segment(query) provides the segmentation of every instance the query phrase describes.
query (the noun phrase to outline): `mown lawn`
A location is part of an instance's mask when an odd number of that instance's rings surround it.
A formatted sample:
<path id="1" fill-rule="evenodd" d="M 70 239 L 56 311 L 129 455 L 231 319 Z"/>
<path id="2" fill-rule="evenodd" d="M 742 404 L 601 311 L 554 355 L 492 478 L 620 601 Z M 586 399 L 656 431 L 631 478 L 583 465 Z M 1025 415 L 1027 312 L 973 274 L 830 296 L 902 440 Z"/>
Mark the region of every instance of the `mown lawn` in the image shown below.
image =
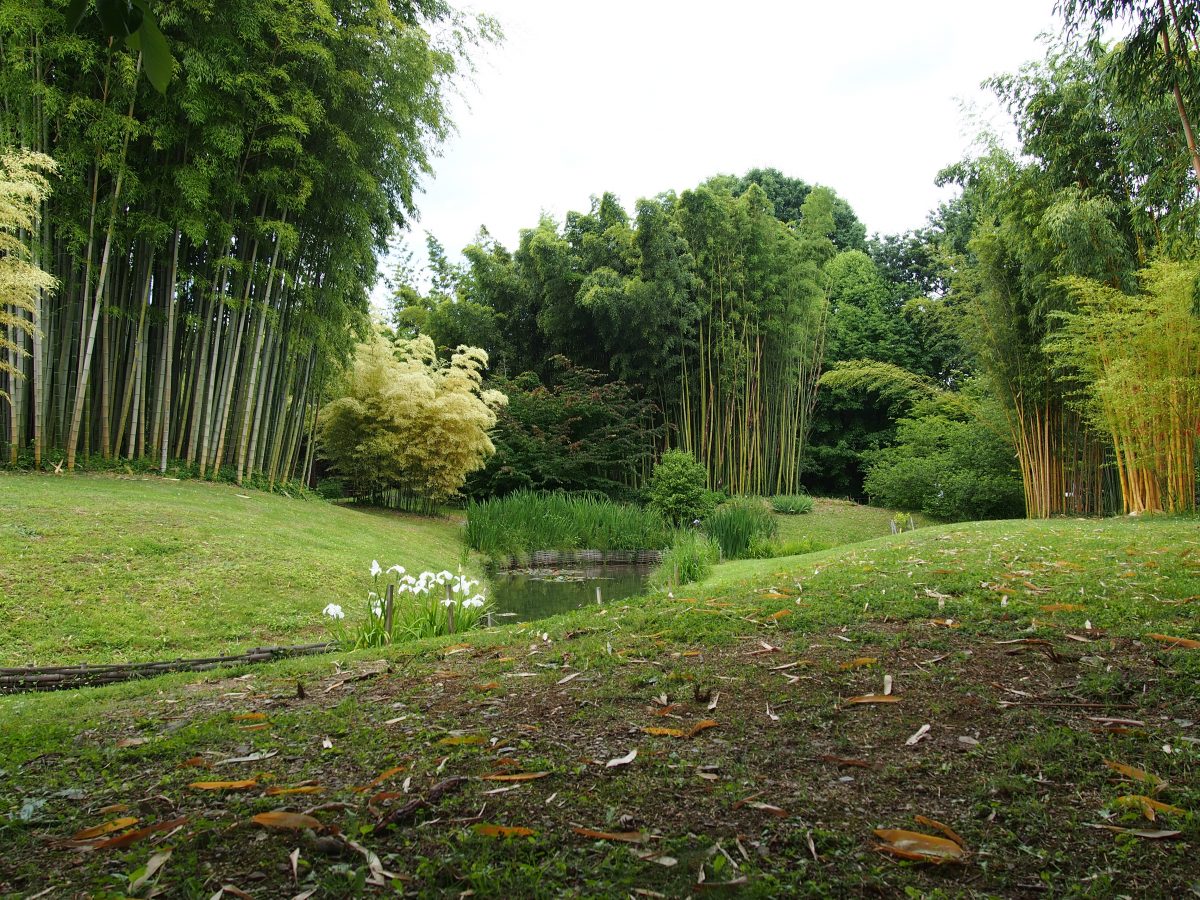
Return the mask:
<path id="1" fill-rule="evenodd" d="M 368 569 L 373 559 L 410 568 L 457 568 L 463 558 L 458 522 L 348 509 L 318 501 L 300 501 L 237 487 L 148 477 L 58 477 L 0 474 L 0 666 L 39 665 L 78 661 L 107 662 L 205 655 L 272 644 L 295 644 L 325 639 L 320 610 L 331 601 L 350 607 L 361 602 L 369 585 Z"/>
<path id="2" fill-rule="evenodd" d="M 376 652 L 301 660 L 200 678 L 179 676 L 109 689 L 0 699 L 0 892 L 33 893 L 52 887 L 97 896 L 125 892 L 149 860 L 172 854 L 140 891 L 209 898 L 231 886 L 256 897 L 345 896 L 369 890 L 368 879 L 420 896 L 679 896 L 712 891 L 740 896 L 1185 896 L 1200 889 L 1196 857 L 1200 831 L 1200 652 L 1154 635 L 1200 640 L 1200 531 L 1195 520 L 1143 519 L 936 526 L 808 556 L 732 564 L 686 596 L 587 609 L 567 616 Z M 917 816 L 949 825 L 967 848 L 962 860 L 937 866 L 898 859 L 877 849 L 876 828 L 939 832 Z M 121 846 L 91 848 L 73 834 L 120 817 L 138 818 L 112 832 Z M 252 815 L 281 810 L 313 816 L 310 830 L 282 830 L 255 824 Z M 207 790 L 189 785 L 211 781 L 250 782 L 237 789 Z M 896 702 L 880 701 L 888 675 Z"/>
<path id="3" fill-rule="evenodd" d="M 776 542 L 782 547 L 800 546 L 806 549 L 820 550 L 863 541 L 891 534 L 890 523 L 896 513 L 892 510 L 862 505 L 846 500 L 814 498 L 814 508 L 811 513 L 799 515 L 777 515 L 779 526 Z M 929 518 L 917 513 L 911 517 L 918 528 L 929 524 Z"/>

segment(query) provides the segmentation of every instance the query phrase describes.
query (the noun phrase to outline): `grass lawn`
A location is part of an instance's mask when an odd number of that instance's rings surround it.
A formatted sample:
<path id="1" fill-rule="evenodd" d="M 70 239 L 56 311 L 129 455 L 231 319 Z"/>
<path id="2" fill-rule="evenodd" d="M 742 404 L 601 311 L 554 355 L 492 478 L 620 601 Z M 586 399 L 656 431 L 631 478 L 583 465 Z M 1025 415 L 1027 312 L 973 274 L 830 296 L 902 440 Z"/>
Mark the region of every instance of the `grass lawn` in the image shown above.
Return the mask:
<path id="1" fill-rule="evenodd" d="M 331 601 L 356 611 L 369 585 L 368 571 L 372 559 L 409 568 L 457 568 L 463 555 L 457 522 L 343 508 L 318 501 L 301 501 L 232 486 L 144 477 L 58 477 L 0 474 L 0 666 L 39 665 L 78 661 L 107 662 L 204 655 L 271 644 L 295 644 L 324 639 L 320 610 Z"/>
<path id="2" fill-rule="evenodd" d="M 0 892 L 122 895 L 147 863 L 172 853 L 138 892 L 210 898 L 228 884 L 257 897 L 353 896 L 371 880 L 418 895 L 671 897 L 711 891 L 740 896 L 1184 896 L 1200 890 L 1196 856 L 1200 833 L 1200 649 L 1172 646 L 1153 634 L 1200 639 L 1200 531 L 1195 520 L 1143 519 L 937 525 L 807 556 L 729 564 L 687 595 L 596 607 L 540 622 L 368 652 L 60 694 L 0 698 Z M 877 850 L 876 828 L 939 832 L 918 815 L 950 826 L 968 850 L 961 861 L 937 866 L 901 860 Z M 313 816 L 309 831 L 263 827 L 251 816 L 279 810 Z M 73 834 L 112 822 L 117 845 L 88 850 Z M 215 780 L 242 784 L 222 791 L 191 786 Z M 879 701 L 888 675 L 896 702 Z"/>
<path id="3" fill-rule="evenodd" d="M 776 515 L 780 527 L 775 541 L 781 546 L 809 544 L 813 549 L 826 549 L 891 534 L 890 522 L 895 514 L 892 510 L 861 505 L 847 500 L 814 498 L 814 510 L 810 513 L 799 515 Z M 930 519 L 917 512 L 912 516 L 915 526 L 922 527 L 929 524 Z"/>

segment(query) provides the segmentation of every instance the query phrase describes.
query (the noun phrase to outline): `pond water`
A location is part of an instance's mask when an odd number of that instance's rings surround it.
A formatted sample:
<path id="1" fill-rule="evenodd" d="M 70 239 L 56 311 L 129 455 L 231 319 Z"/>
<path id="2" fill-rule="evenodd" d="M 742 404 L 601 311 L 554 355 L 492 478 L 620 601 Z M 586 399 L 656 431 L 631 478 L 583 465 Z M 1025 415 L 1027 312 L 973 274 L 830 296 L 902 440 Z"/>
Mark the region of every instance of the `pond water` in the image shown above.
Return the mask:
<path id="1" fill-rule="evenodd" d="M 608 565 L 556 569 L 522 569 L 495 573 L 490 579 L 490 597 L 494 603 L 498 622 L 529 621 L 580 608 L 596 601 L 596 589 L 600 588 L 603 602 L 622 600 L 645 592 L 653 565 Z"/>

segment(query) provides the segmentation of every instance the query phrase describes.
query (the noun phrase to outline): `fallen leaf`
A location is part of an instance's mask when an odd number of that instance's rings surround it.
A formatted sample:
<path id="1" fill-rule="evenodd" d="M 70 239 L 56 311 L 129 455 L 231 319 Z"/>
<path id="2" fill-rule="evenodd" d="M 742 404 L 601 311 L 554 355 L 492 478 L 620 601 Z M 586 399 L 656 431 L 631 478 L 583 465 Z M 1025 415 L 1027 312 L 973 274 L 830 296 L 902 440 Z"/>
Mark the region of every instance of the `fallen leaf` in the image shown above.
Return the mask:
<path id="1" fill-rule="evenodd" d="M 719 727 L 719 723 L 715 720 L 707 719 L 696 723 L 682 736 L 686 738 L 690 738 L 701 732 L 710 728 Z"/>
<path id="2" fill-rule="evenodd" d="M 587 838 L 598 840 L 605 840 L 632 843 L 643 843 L 648 839 L 646 834 L 639 832 L 603 832 L 580 827 L 573 827 L 573 832 Z"/>
<path id="3" fill-rule="evenodd" d="M 506 826 L 491 824 L 476 824 L 473 829 L 479 834 L 489 837 L 524 837 L 536 834 L 534 830 L 526 827 L 516 826 Z"/>
<path id="4" fill-rule="evenodd" d="M 955 628 L 959 627 L 957 622 L 952 619 L 931 619 L 931 624 L 949 628 Z"/>
<path id="5" fill-rule="evenodd" d="M 742 805 L 754 809 L 764 811 L 781 818 L 787 816 L 786 811 L 781 808 L 774 805 L 758 801 L 748 801 Z"/>
<path id="6" fill-rule="evenodd" d="M 477 689 L 481 691 L 486 691 L 495 689 L 500 687 L 500 683 L 496 681 L 492 681 L 490 682 L 484 683 L 477 686 Z"/>
<path id="7" fill-rule="evenodd" d="M 547 771 L 523 773 L 497 773 L 481 776 L 481 780 L 486 780 L 502 782 L 525 782 L 540 779 L 548 776 L 553 773 Z"/>
<path id="8" fill-rule="evenodd" d="M 1158 776 L 1126 764 L 1105 759 L 1104 762 L 1107 767 L 1131 779 L 1152 785 L 1152 793 L 1157 793 L 1167 786 L 1167 782 Z"/>
<path id="9" fill-rule="evenodd" d="M 847 671 L 869 666 L 876 664 L 878 662 L 877 658 L 871 657 L 861 657 L 839 664 L 839 669 L 843 671 Z"/>
<path id="10" fill-rule="evenodd" d="M 648 734 L 659 736 L 667 736 L 679 738 L 684 737 L 684 732 L 678 729 L 661 727 L 644 727 L 640 730 Z"/>
<path id="11" fill-rule="evenodd" d="M 1104 824 L 1089 824 L 1089 827 L 1110 831 L 1115 833 L 1126 834 L 1142 838 L 1156 840 L 1173 838 L 1181 835 L 1181 831 L 1175 830 L 1147 830 L 1126 828 Z"/>
<path id="12" fill-rule="evenodd" d="M 404 771 L 408 767 L 405 765 L 397 765 L 386 770 L 379 775 L 369 783 L 354 788 L 354 793 L 364 793 L 378 786 L 392 777 Z"/>
<path id="13" fill-rule="evenodd" d="M 941 832 L 948 838 L 956 843 L 965 850 L 966 846 L 965 841 L 954 831 L 948 826 L 937 820 L 920 815 L 915 815 L 914 820 L 919 824 L 934 828 Z"/>
<path id="14" fill-rule="evenodd" d="M 182 826 L 188 821 L 187 817 L 179 817 L 179 818 L 133 830 L 93 845 L 91 850 L 112 849 L 126 847 L 154 833 L 165 831 L 171 831 Z"/>
<path id="15" fill-rule="evenodd" d="M 267 714 L 260 712 L 253 712 L 235 715 L 232 717 L 232 721 L 265 721 L 267 718 Z"/>
<path id="16" fill-rule="evenodd" d="M 111 814 L 125 812 L 130 808 L 128 804 L 124 803 L 117 803 L 101 808 L 98 812 L 102 814 Z"/>
<path id="17" fill-rule="evenodd" d="M 569 674 L 558 681 L 557 684 L 560 685 L 564 684 L 572 680 L 582 674 L 581 672 L 574 672 Z"/>
<path id="18" fill-rule="evenodd" d="M 323 827 L 322 823 L 311 815 L 282 811 L 271 811 L 254 815 L 251 820 L 256 824 L 269 828 L 287 830 L 298 830 L 311 829 L 319 832 Z"/>
<path id="19" fill-rule="evenodd" d="M 227 758 L 214 763 L 214 766 L 219 766 L 238 763 L 252 762 L 256 762 L 274 757 L 278 754 L 277 750 L 263 752 L 258 752 L 244 756 Z"/>
<path id="20" fill-rule="evenodd" d="M 912 735 L 905 741 L 906 746 L 914 746 L 921 741 L 926 738 L 931 728 L 930 724 L 924 724 Z"/>
<path id="21" fill-rule="evenodd" d="M 787 616 L 792 614 L 792 611 L 788 609 L 784 609 L 767 616 L 768 620 L 777 621 Z"/>
<path id="22" fill-rule="evenodd" d="M 869 762 L 861 760 L 849 758 L 843 758 L 830 755 L 822 755 L 818 759 L 841 767 L 853 767 L 867 769 L 873 769 L 874 765 Z"/>
<path id="23" fill-rule="evenodd" d="M 637 755 L 637 749 L 633 748 L 626 756 L 611 759 L 605 763 L 606 768 L 611 768 L 628 765 L 634 761 Z"/>
<path id="24" fill-rule="evenodd" d="M 1145 817 L 1151 821 L 1156 821 L 1156 813 L 1160 812 L 1175 815 L 1184 815 L 1186 811 L 1181 808 L 1165 803 L 1143 795 L 1128 795 L 1116 798 L 1114 805 L 1130 808 L 1140 809 Z"/>
<path id="25" fill-rule="evenodd" d="M 149 739 L 142 737 L 135 737 L 131 738 L 124 738 L 116 742 L 115 746 L 122 749 L 135 747 L 143 745 L 149 742 Z"/>
<path id="26" fill-rule="evenodd" d="M 1200 640 L 1171 636 L 1163 634 L 1150 633 L 1147 637 L 1167 644 L 1174 648 L 1189 649 L 1200 649 Z"/>
<path id="27" fill-rule="evenodd" d="M 850 698 L 845 701 L 846 705 L 857 704 L 872 704 L 897 703 L 901 701 L 901 698 L 893 694 L 886 695 L 882 694 L 869 694 Z"/>
<path id="28" fill-rule="evenodd" d="M 245 779 L 247 780 L 229 781 L 202 781 L 191 783 L 187 787 L 199 790 L 246 790 L 257 786 L 258 782 L 253 779 Z"/>
<path id="29" fill-rule="evenodd" d="M 135 895 L 154 877 L 170 858 L 173 851 L 169 849 L 153 854 L 147 862 L 141 875 L 130 883 L 128 891 L 130 895 Z"/>
<path id="30" fill-rule="evenodd" d="M 713 696 L 707 707 L 707 711 L 712 711 L 717 708 L 718 702 L 720 696 L 720 692 L 716 691 Z"/>
<path id="31" fill-rule="evenodd" d="M 313 794 L 323 792 L 324 788 L 317 785 L 306 785 L 295 787 L 268 787 L 265 792 L 265 796 L 279 796 L 303 794 Z"/>
<path id="32" fill-rule="evenodd" d="M 69 839 L 73 841 L 86 841 L 127 828 L 137 823 L 139 819 L 135 817 L 122 817 L 79 831 Z"/>
<path id="33" fill-rule="evenodd" d="M 192 767 L 211 768 L 211 763 L 201 756 L 194 756 L 178 764 L 178 768 Z"/>
<path id="34" fill-rule="evenodd" d="M 873 834 L 885 843 L 875 845 L 875 849 L 909 860 L 931 862 L 937 864 L 961 861 L 966 854 L 964 848 L 953 840 L 901 829 L 875 829 Z"/>
<path id="35" fill-rule="evenodd" d="M 1085 608 L 1083 605 L 1075 603 L 1056 603 L 1039 606 L 1042 612 L 1068 612 L 1081 611 Z"/>
<path id="36" fill-rule="evenodd" d="M 487 738 L 480 735 L 466 735 L 462 736 L 452 736 L 440 739 L 436 744 L 447 746 L 459 746 L 478 745 L 487 743 Z"/>

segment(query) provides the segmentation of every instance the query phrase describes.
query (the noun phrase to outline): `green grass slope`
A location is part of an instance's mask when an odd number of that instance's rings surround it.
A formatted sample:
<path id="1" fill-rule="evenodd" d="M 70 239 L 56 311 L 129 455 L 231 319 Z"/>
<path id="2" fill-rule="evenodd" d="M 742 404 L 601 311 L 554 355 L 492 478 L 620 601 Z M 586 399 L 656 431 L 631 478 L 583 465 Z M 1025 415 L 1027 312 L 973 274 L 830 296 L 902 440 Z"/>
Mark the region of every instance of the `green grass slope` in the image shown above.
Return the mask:
<path id="1" fill-rule="evenodd" d="M 371 877 L 420 896 L 527 897 L 665 895 L 736 891 L 738 896 L 1185 896 L 1197 890 L 1196 850 L 1200 837 L 1200 650 L 1171 645 L 1155 634 L 1200 640 L 1200 531 L 1195 520 L 998 522 L 932 527 L 817 554 L 731 565 L 691 593 L 587 609 L 541 622 L 356 654 L 65 694 L 0 698 L 0 891 L 119 895 L 155 853 L 173 852 L 151 884 L 170 896 L 210 897 L 224 884 L 264 897 L 355 895 Z M 938 866 L 906 862 L 880 852 L 875 828 L 937 831 L 917 816 L 946 823 L 966 844 L 962 861 Z M 90 852 L 65 840 L 119 815 L 174 829 Z M 250 817 L 277 810 L 311 814 L 318 824 L 313 832 L 265 829 Z M 220 792 L 189 786 L 211 780 L 248 780 L 242 789 Z M 878 701 L 889 677 L 895 702 Z M 505 838 L 487 826 L 526 829 Z M 267 793 L 299 785 L 314 793 Z"/>
<path id="2" fill-rule="evenodd" d="M 453 521 L 347 509 L 316 501 L 306 502 L 231 486 L 155 478 L 57 477 L 0 474 L 0 666 L 39 665 L 81 661 L 108 662 L 204 655 L 276 643 L 301 643 L 324 638 L 320 612 L 327 603 L 356 604 L 365 596 L 371 559 L 410 568 L 456 568 L 461 558 L 460 526 Z"/>

